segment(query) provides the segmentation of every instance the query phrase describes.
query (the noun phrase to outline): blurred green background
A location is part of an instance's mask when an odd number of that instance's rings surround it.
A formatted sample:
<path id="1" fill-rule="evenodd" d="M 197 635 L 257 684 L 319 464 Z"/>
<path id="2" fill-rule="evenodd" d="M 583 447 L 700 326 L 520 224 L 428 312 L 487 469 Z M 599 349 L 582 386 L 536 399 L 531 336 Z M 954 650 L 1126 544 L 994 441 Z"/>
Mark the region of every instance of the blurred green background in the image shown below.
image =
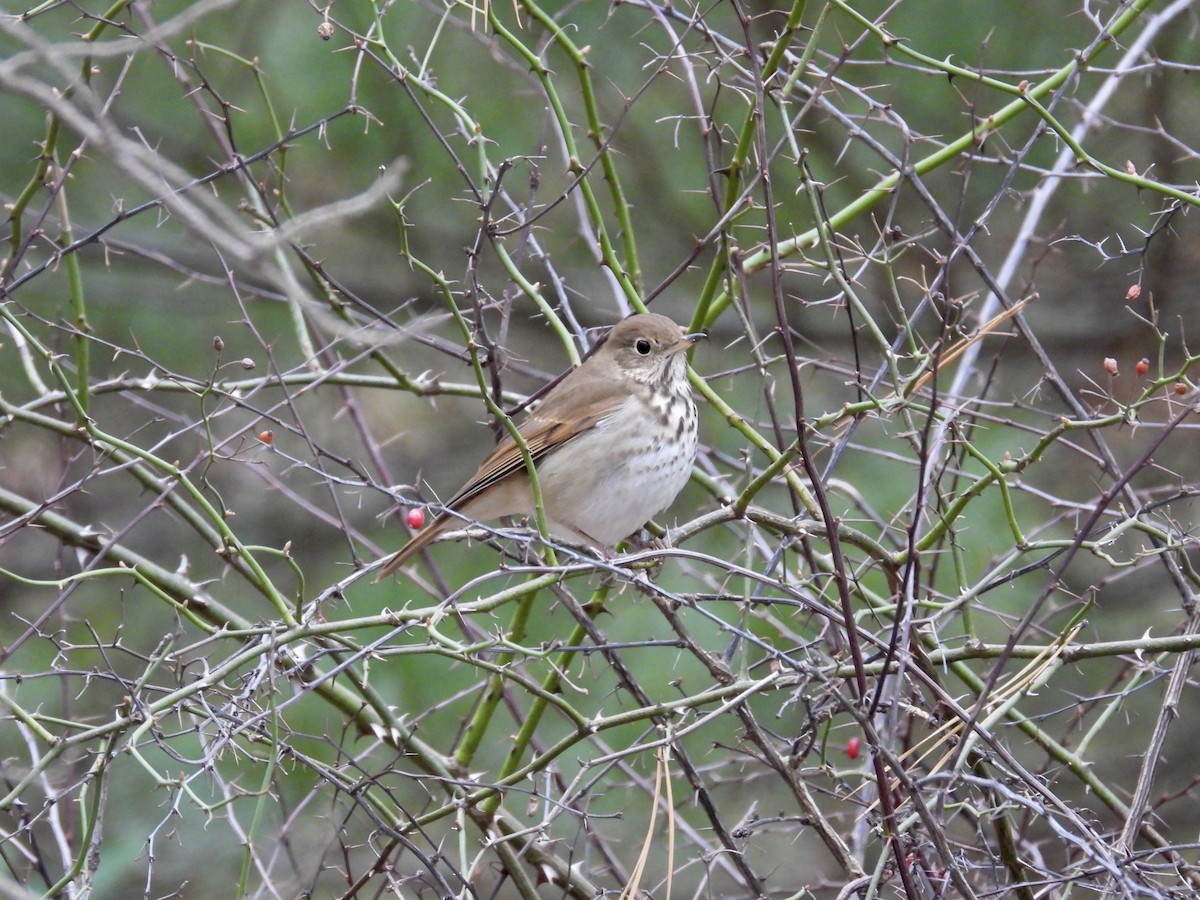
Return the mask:
<path id="1" fill-rule="evenodd" d="M 1022 614 L 1043 599 L 1018 641 L 1046 645 L 1083 614 L 1082 642 L 1189 633 L 1180 605 L 1194 586 L 1197 462 L 1190 419 L 1147 449 L 1190 392 L 1188 334 L 1196 332 L 1195 217 L 1159 187 L 1190 193 L 1200 174 L 1193 12 L 1150 2 L 1108 43 L 1124 4 L 914 1 L 842 4 L 497 3 L 486 12 L 456 3 L 163 2 L 150 5 L 47 2 L 0 18 L 0 192 L 8 215 L 0 246 L 5 335 L 0 352 L 0 477 L 6 520 L 0 532 L 0 673 L 11 716 L 0 742 L 7 782 L 5 877 L 37 894 L 50 890 L 95 839 L 98 863 L 82 877 L 101 896 L 343 895 L 361 887 L 388 834 L 354 779 L 414 817 L 447 800 L 421 757 L 372 739 L 349 707 L 312 691 L 311 672 L 391 711 L 426 744 L 453 756 L 490 675 L 466 649 L 510 633 L 509 606 L 448 622 L 454 640 L 385 613 L 488 598 L 523 581 L 479 543 L 435 547 L 432 564 L 390 584 L 353 583 L 355 568 L 404 543 L 403 510 L 452 494 L 495 439 L 469 352 L 481 348 L 482 386 L 514 396 L 534 392 L 644 296 L 655 310 L 710 330 L 692 366 L 735 415 L 703 402 L 699 472 L 661 523 L 683 523 L 736 497 L 767 464 L 745 429 L 782 451 L 796 439 L 798 417 L 778 329 L 788 326 L 800 357 L 804 416 L 834 517 L 895 553 L 931 530 L 986 470 L 965 442 L 994 464 L 1029 453 L 1063 417 L 1115 417 L 1062 438 L 1009 481 L 1025 545 L 1011 533 L 1001 492 L 989 484 L 918 558 L 905 625 L 943 647 L 1008 640 Z M 630 580 L 572 573 L 563 591 L 612 593 L 598 621 L 636 682 L 659 702 L 694 695 L 693 717 L 713 711 L 707 652 L 740 675 L 763 677 L 779 652 L 849 664 L 819 607 L 837 609 L 834 579 L 811 571 L 831 550 L 820 532 L 804 547 L 740 522 L 702 530 L 656 576 L 662 592 L 692 599 L 673 620 Z M 544 820 L 551 849 L 615 893 L 649 825 L 653 753 L 593 776 L 584 757 L 653 741 L 664 723 L 645 715 L 572 748 L 505 800 L 533 823 L 552 795 L 582 814 Z M 732 709 L 680 737 L 678 751 L 698 761 L 726 826 L 781 815 L 742 848 L 779 896 L 833 896 L 849 878 L 786 797 Z M 1173 657 L 1115 655 L 1065 666 L 1020 707 L 1127 800 Z M 745 710 L 781 748 L 798 739 L 830 823 L 865 860 L 887 857 L 869 833 L 871 769 L 840 750 L 858 727 L 836 700 L 843 686 L 747 695 Z M 1032 296 L 1021 325 L 1000 324 L 966 369 L 947 367 L 905 412 L 878 409 L 848 426 L 838 413 L 867 396 L 904 396 L 929 351 L 965 340 L 997 309 L 984 301 L 1015 247 L 1019 254 L 1003 285 L 1009 302 Z M 676 769 L 682 882 L 716 896 L 748 896 L 686 779 Z M 247 657 L 147 729 L 121 726 L 85 741 L 86 729 L 165 698 L 261 641 L 286 616 L 345 621 L 352 640 L 306 633 Z M 1174 836 L 1195 832 L 1190 689 L 1170 730 L 1155 816 Z M 987 118 L 1077 58 L 1096 54 L 1040 102 L 1064 132 L 1089 118 L 1082 144 L 1102 164 L 1155 182 L 1145 188 L 1077 162 L 1051 173 L 1065 142 L 1030 108 L 991 131 Z M 1062 760 L 1007 719 L 992 726 L 1016 757 L 1111 831 L 1122 822 Z M 460 819 L 436 822 L 386 883 L 401 895 L 449 895 L 420 856 L 469 833 L 456 873 L 486 836 Z M 614 667 L 581 649 L 561 691 L 589 717 L 639 705 Z M 577 620 L 551 590 L 540 595 L 514 670 L 539 683 Z M 846 565 L 861 627 L 887 642 L 897 619 L 880 561 L 855 549 Z M 533 701 L 523 686 L 507 698 L 461 778 L 490 784 Z M 117 559 L 92 552 L 117 545 L 159 568 L 149 584 L 120 575 L 61 580 Z M 912 719 L 886 736 L 899 754 L 934 729 L 936 700 L 904 694 Z M 1053 561 L 1102 499 L 1104 542 L 1056 574 Z M 769 265 L 741 263 L 816 226 L 819 212 L 834 221 L 828 250 L 809 242 Z M 966 411 L 940 457 L 930 450 L 931 409 Z M 778 515 L 798 516 L 797 496 L 777 477 L 753 501 Z M 67 390 L 89 383 L 88 417 L 113 443 L 84 438 Z M 489 860 L 471 888 L 481 896 L 521 896 Z M 217 612 L 193 622 L 172 572 Z M 573 734 L 567 715 L 539 726 L 539 749 Z M 922 171 L 888 191 L 873 190 L 898 161 Z M 1071 848 L 1044 848 L 1048 871 L 1065 873 Z M 1125 472 L 1145 516 L 1110 489 Z M 979 141 L 928 165 L 952 141 L 979 128 Z M 1048 837 L 1027 809 L 1016 816 L 1034 844 Z M 77 739 L 60 757 L 25 712 L 52 735 Z M 970 845 L 975 828 L 958 822 L 946 831 Z"/>

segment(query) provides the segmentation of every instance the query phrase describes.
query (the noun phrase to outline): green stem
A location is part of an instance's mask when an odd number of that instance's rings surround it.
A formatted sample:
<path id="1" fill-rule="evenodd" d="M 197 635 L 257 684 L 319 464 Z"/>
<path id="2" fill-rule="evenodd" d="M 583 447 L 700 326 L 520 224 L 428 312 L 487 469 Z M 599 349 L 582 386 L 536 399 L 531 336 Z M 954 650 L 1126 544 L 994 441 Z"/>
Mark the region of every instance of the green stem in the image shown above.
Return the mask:
<path id="1" fill-rule="evenodd" d="M 599 247 L 601 259 L 617 279 L 630 305 L 642 310 L 638 287 L 640 276 L 631 222 L 616 170 L 608 152 L 600 150 L 601 166 L 613 194 L 616 211 L 621 223 L 626 259 L 625 264 L 619 259 L 604 224 L 604 218 L 589 179 L 584 176 L 585 168 L 573 134 L 571 122 L 553 81 L 551 71 L 537 54 L 524 45 L 495 15 L 496 4 L 488 4 L 489 23 L 499 37 L 508 42 L 525 61 L 541 84 L 551 108 L 567 153 L 567 169 L 574 175 Z M 555 21 L 531 0 L 522 0 L 522 6 L 554 36 L 556 42 L 570 57 L 578 72 L 587 111 L 590 136 L 603 148 L 601 126 L 583 52 L 572 42 Z"/>
<path id="2" fill-rule="evenodd" d="M 573 651 L 562 651 L 551 664 L 551 669 L 540 685 L 540 693 L 535 695 L 518 732 L 513 741 L 499 772 L 499 778 L 504 779 L 517 770 L 525 751 L 530 745 L 549 704 L 546 698 L 557 693 L 561 689 L 562 678 L 561 674 L 570 664 L 574 656 Z M 587 632 L 583 624 L 578 624 L 566 640 L 567 646 L 578 646 L 587 638 Z M 483 809 L 490 814 L 495 813 L 501 803 L 501 795 L 497 794 L 485 802 Z"/>
<path id="3" fill-rule="evenodd" d="M 1098 55 L 1110 47 L 1154 0 L 1137 0 L 1121 13 L 1094 46 L 1034 86 L 1012 85 L 960 66 L 919 53 L 866 17 L 845 0 L 829 0 L 841 11 L 878 38 L 889 51 L 903 54 L 926 66 L 950 76 L 973 80 L 1006 94 L 1013 95 L 1015 99 L 994 113 L 984 117 L 974 127 L 943 147 L 912 164 L 911 171 L 919 177 L 961 156 L 990 134 L 1033 107 L 1031 103 L 1054 92 L 1079 71 L 1092 63 Z M 827 226 L 835 232 L 893 194 L 909 173 L 906 169 L 893 172 L 880 179 L 856 199 L 828 217 Z M 781 243 L 773 250 L 767 246 L 749 254 L 742 261 L 743 273 L 751 274 L 772 264 L 774 258 L 782 259 L 816 245 L 820 232 L 817 226 Z M 706 305 L 704 324 L 709 324 L 716 319 L 733 298 L 725 292 Z M 1139 176 L 1128 176 L 1124 180 L 1177 198 L 1178 191 Z M 1186 195 L 1188 203 L 1200 204 L 1200 198 Z"/>
<path id="4" fill-rule="evenodd" d="M 502 673 L 494 673 L 489 677 L 483 695 L 475 708 L 464 732 L 462 740 L 453 755 L 456 765 L 463 771 L 468 771 L 481 744 L 485 733 L 503 696 L 506 679 Z M 517 643 L 524 641 L 537 592 L 528 592 L 517 604 L 507 635 L 510 641 Z M 516 657 L 514 651 L 505 651 L 497 656 L 496 665 L 502 668 L 511 665 Z M 499 794 L 497 798 L 489 811 L 494 812 L 499 803 Z"/>

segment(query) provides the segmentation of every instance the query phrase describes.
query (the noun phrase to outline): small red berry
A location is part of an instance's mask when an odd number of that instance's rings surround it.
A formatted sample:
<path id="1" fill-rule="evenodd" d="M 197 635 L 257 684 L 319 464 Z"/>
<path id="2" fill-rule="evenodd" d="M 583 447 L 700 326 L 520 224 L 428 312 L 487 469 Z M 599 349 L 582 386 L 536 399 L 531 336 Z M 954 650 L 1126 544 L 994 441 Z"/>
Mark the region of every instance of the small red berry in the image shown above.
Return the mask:
<path id="1" fill-rule="evenodd" d="M 269 430 L 264 430 L 257 435 L 259 441 L 264 444 L 270 445 L 273 441 L 273 433 Z"/>
<path id="2" fill-rule="evenodd" d="M 1149 366 L 1149 361 L 1145 358 L 1140 359 L 1135 366 L 1136 373 L 1140 376 L 1144 375 L 1148 372 Z"/>
<path id="3" fill-rule="evenodd" d="M 1141 291 L 1141 286 L 1138 284 L 1133 284 L 1128 288 L 1125 299 L 1127 303 L 1135 301 L 1140 297 Z"/>
<path id="4" fill-rule="evenodd" d="M 1174 393 L 1177 395 L 1182 395 L 1188 393 L 1188 387 L 1186 383 L 1182 382 L 1177 382 L 1173 387 Z"/>
<path id="5" fill-rule="evenodd" d="M 408 527 L 414 530 L 418 530 L 423 527 L 425 519 L 425 513 L 423 508 L 416 507 L 409 510 L 406 515 L 405 520 Z"/>
<path id="6" fill-rule="evenodd" d="M 860 738 L 856 736 L 850 738 L 847 742 L 845 748 L 845 752 L 849 759 L 854 760 L 858 758 L 860 750 Z"/>

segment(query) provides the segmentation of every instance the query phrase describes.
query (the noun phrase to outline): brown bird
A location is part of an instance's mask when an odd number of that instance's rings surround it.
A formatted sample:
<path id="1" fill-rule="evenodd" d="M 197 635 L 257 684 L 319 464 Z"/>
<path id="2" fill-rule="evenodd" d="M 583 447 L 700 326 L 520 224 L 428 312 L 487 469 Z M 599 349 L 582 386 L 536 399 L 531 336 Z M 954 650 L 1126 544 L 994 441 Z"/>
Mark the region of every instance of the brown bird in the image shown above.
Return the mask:
<path id="1" fill-rule="evenodd" d="M 517 427 L 534 461 L 548 527 L 554 536 L 600 548 L 608 547 L 625 538 L 670 505 L 687 482 L 696 453 L 698 437 L 697 413 L 688 384 L 685 353 L 704 333 L 690 334 L 669 318 L 656 314 L 635 314 L 618 323 L 596 352 L 559 382 Z M 510 515 L 533 515 L 536 511 L 524 458 L 513 439 L 506 435 L 435 519 L 386 562 L 375 581 L 393 573 L 429 543 L 464 520 L 484 521 Z"/>

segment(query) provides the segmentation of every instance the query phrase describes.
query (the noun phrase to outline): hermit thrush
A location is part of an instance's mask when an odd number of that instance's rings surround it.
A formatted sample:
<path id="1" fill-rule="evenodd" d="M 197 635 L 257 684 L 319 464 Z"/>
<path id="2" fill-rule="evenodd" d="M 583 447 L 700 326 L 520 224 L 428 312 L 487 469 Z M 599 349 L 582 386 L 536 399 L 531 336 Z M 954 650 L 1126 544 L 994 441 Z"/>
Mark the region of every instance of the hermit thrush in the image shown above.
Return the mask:
<path id="1" fill-rule="evenodd" d="M 555 536 L 597 547 L 608 547 L 626 537 L 670 505 L 688 479 L 697 448 L 697 413 L 687 381 L 685 353 L 704 333 L 689 334 L 671 320 L 658 314 L 637 314 L 619 322 L 596 352 L 553 387 L 518 427 L 534 462 L 548 527 Z M 536 508 L 524 459 L 512 438 L 505 436 L 439 515 L 386 563 L 376 580 L 388 576 L 438 536 L 464 519 L 483 521 L 509 515 L 532 515 Z"/>

